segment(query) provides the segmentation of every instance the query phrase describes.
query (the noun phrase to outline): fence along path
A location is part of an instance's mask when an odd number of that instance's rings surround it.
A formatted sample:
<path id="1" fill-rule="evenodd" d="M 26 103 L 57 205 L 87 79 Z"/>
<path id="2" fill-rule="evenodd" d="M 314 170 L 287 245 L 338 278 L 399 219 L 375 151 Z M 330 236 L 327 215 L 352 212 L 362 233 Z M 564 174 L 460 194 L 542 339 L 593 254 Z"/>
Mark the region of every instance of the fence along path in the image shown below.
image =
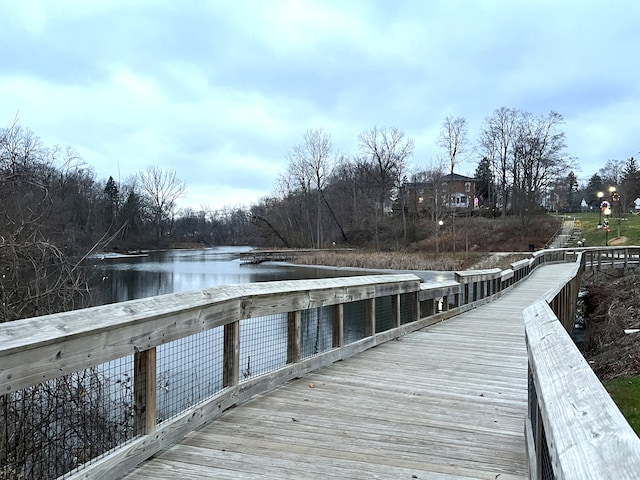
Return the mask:
<path id="1" fill-rule="evenodd" d="M 127 476 L 128 480 L 177 478 L 186 479 L 226 478 L 364 478 L 495 479 L 506 480 L 527 478 L 528 472 L 523 421 L 527 412 L 527 359 L 521 310 L 540 298 L 573 267 L 570 263 L 537 267 L 530 278 L 493 302 L 377 347 L 291 382 L 271 392 L 258 396 L 227 412 L 203 429 L 191 433 L 180 443 L 158 454 Z"/>

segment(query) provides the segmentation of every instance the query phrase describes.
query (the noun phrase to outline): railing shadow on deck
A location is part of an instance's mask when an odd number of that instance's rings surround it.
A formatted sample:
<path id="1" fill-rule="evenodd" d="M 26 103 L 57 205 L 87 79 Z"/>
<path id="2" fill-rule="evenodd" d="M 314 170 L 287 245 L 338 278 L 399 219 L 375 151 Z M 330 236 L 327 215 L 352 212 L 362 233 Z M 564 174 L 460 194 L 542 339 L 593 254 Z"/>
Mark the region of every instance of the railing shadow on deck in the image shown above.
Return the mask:
<path id="1" fill-rule="evenodd" d="M 0 410 L 3 415 L 0 426 L 1 478 L 118 478 L 141 462 L 234 406 L 297 377 L 495 299 L 545 263 L 576 261 L 583 267 L 585 255 L 579 251 L 558 249 L 535 252 L 532 257 L 512 264 L 510 269 L 457 272 L 454 281 L 429 284 L 410 274 L 273 282 L 224 286 L 193 292 L 174 294 L 0 324 Z M 552 305 L 570 306 L 575 290 L 567 290 L 568 280 L 551 300 Z M 550 425 L 542 407 L 543 425 Z"/>

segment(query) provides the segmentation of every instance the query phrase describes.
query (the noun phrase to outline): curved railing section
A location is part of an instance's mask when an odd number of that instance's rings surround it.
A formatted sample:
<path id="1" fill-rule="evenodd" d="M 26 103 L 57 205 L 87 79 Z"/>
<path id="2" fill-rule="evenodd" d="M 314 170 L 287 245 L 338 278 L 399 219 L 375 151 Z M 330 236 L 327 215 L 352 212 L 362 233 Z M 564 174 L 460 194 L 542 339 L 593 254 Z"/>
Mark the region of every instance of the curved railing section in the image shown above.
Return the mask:
<path id="1" fill-rule="evenodd" d="M 601 249 L 596 248 L 582 249 L 578 253 L 573 271 L 548 292 L 545 298 L 525 310 L 524 315 L 529 368 L 529 405 L 525 428 L 531 479 L 637 479 L 640 474 L 640 441 L 569 336 L 575 320 L 575 308 L 581 273 L 586 269 L 598 270 L 606 267 L 625 268 L 638 264 L 639 247 Z"/>

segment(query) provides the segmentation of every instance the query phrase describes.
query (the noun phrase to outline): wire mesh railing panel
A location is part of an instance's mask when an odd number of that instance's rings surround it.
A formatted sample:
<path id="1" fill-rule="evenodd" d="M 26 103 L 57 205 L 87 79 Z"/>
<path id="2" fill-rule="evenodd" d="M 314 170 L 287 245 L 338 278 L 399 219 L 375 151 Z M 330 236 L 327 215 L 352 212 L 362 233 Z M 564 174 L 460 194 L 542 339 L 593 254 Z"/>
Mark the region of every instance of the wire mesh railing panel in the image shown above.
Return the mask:
<path id="1" fill-rule="evenodd" d="M 366 301 L 357 301 L 344 304 L 343 311 L 343 317 L 344 339 L 345 345 L 363 339 L 366 335 Z"/>
<path id="2" fill-rule="evenodd" d="M 51 380 L 35 386 L 0 396 L 0 479 L 53 479 L 78 470 L 112 449 L 133 439 L 133 357 L 129 356 L 105 364 Z"/>
<path id="3" fill-rule="evenodd" d="M 533 377 L 531 371 L 529 371 L 528 393 L 529 397 L 529 416 L 531 420 L 532 432 L 534 443 L 535 444 L 537 433 L 537 409 L 538 405 L 537 394 Z"/>
<path id="4" fill-rule="evenodd" d="M 273 371 L 279 368 L 286 366 L 288 346 L 288 318 L 286 313 L 240 320 L 240 381 Z"/>
<path id="5" fill-rule="evenodd" d="M 395 326 L 392 304 L 392 297 L 388 296 L 383 297 L 377 297 L 375 300 L 376 333 L 387 331 Z"/>
<path id="6" fill-rule="evenodd" d="M 400 294 L 400 321 L 401 325 L 413 322 L 417 319 L 416 305 L 415 294 L 412 293 Z"/>
<path id="7" fill-rule="evenodd" d="M 541 448 L 542 448 L 540 464 L 538 468 L 540 469 L 540 478 L 543 480 L 555 480 L 555 474 L 554 474 L 548 446 L 544 429 L 544 425 L 542 425 L 541 432 Z"/>
<path id="8" fill-rule="evenodd" d="M 156 388 L 157 422 L 161 423 L 173 417 L 222 390 L 223 386 L 223 327 L 218 327 L 213 329 L 197 333 L 168 343 L 157 347 Z"/>
<path id="9" fill-rule="evenodd" d="M 420 301 L 420 318 L 425 318 L 433 315 L 437 312 L 434 311 L 434 303 L 433 299 L 430 299 L 426 300 Z"/>
<path id="10" fill-rule="evenodd" d="M 301 358 L 307 358 L 333 349 L 333 318 L 334 306 L 325 306 L 301 311 Z"/>
<path id="11" fill-rule="evenodd" d="M 457 303 L 457 299 L 455 294 L 451 295 L 450 294 L 447 298 L 447 309 L 450 310 L 455 308 L 458 306 Z"/>

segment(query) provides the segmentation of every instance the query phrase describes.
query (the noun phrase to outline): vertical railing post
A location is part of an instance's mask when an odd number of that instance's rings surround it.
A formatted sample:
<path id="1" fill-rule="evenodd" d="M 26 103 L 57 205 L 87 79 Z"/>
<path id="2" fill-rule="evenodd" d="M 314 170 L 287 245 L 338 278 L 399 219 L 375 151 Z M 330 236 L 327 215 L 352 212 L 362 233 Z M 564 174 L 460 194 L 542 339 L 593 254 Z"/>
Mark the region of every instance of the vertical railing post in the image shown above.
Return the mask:
<path id="1" fill-rule="evenodd" d="M 374 336 L 376 332 L 375 306 L 375 298 L 371 298 L 366 300 L 365 301 L 365 336 Z"/>
<path id="2" fill-rule="evenodd" d="M 156 413 L 156 347 L 134 353 L 134 428 L 136 435 L 147 435 L 155 432 L 157 414 Z"/>
<path id="3" fill-rule="evenodd" d="M 399 327 L 401 324 L 401 301 L 400 294 L 394 294 L 391 299 L 392 305 L 392 314 L 393 318 L 392 327 Z"/>
<path id="4" fill-rule="evenodd" d="M 344 346 L 344 304 L 341 303 L 334 305 L 333 310 L 334 315 L 333 316 L 333 347 L 338 348 Z"/>
<path id="5" fill-rule="evenodd" d="M 300 362 L 301 356 L 301 311 L 288 312 L 288 329 L 287 364 Z"/>
<path id="6" fill-rule="evenodd" d="M 237 385 L 239 381 L 240 331 L 240 320 L 224 325 L 223 380 L 223 387 L 229 387 Z"/>

